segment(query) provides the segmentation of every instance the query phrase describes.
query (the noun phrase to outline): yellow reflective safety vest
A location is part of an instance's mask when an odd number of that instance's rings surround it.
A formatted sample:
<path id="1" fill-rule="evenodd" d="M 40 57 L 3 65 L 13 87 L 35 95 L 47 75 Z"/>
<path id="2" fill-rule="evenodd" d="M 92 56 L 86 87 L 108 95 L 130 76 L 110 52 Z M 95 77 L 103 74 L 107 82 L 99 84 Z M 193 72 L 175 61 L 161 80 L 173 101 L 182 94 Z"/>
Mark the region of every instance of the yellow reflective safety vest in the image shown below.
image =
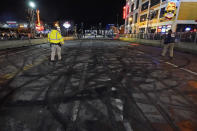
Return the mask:
<path id="1" fill-rule="evenodd" d="M 52 30 L 48 35 L 48 41 L 51 43 L 57 44 L 58 43 L 64 44 L 64 40 L 61 34 L 56 30 Z"/>

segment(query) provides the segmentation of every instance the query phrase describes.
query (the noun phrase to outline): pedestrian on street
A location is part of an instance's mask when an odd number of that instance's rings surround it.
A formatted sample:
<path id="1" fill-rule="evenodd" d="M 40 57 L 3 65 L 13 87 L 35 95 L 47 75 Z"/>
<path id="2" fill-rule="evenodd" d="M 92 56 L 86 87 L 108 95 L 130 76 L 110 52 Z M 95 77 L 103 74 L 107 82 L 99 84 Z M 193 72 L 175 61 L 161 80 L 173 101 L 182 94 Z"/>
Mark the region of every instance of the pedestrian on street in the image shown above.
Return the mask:
<path id="1" fill-rule="evenodd" d="M 78 29 L 77 31 L 77 35 L 78 39 L 81 39 L 81 29 Z"/>
<path id="2" fill-rule="evenodd" d="M 162 52 L 162 56 L 165 56 L 167 51 L 168 51 L 168 48 L 170 48 L 169 52 L 170 54 L 170 58 L 173 59 L 174 53 L 175 38 L 175 34 L 171 32 L 173 31 L 171 30 L 169 30 L 167 35 L 165 39 L 164 40 L 164 47 Z"/>
<path id="3" fill-rule="evenodd" d="M 48 42 L 50 43 L 51 49 L 51 61 L 54 62 L 55 60 L 55 56 L 57 51 L 58 59 L 59 60 L 61 60 L 62 59 L 61 54 L 61 47 L 64 43 L 64 40 L 61 34 L 57 29 L 56 27 L 53 27 L 51 31 L 48 35 Z"/>
<path id="4" fill-rule="evenodd" d="M 97 33 L 98 32 L 94 31 L 95 39 L 97 37 Z"/>

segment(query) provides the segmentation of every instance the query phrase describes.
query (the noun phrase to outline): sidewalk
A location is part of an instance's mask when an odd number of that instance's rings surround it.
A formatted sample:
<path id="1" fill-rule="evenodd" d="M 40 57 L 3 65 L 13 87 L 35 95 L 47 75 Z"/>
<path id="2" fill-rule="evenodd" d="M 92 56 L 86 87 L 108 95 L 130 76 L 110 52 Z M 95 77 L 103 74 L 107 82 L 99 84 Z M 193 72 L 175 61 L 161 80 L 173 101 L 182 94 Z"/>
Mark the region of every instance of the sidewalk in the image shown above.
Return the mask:
<path id="1" fill-rule="evenodd" d="M 145 45 L 155 46 L 159 47 L 163 47 L 162 41 L 160 40 L 148 40 L 144 39 L 130 38 L 120 37 L 119 41 L 120 40 L 130 42 L 137 43 Z M 175 46 L 175 50 L 177 50 L 191 53 L 196 54 L 197 54 L 197 44 L 193 43 L 189 43 L 181 42 L 180 43 L 176 43 Z"/>
<path id="2" fill-rule="evenodd" d="M 43 38 L 45 39 L 37 39 L 23 40 L 12 40 L 4 41 L 0 41 L 0 50 L 14 48 L 22 47 L 26 46 L 30 46 L 35 45 L 44 44 L 48 42 L 47 38 Z M 72 40 L 75 38 L 71 37 L 64 37 L 65 42 L 67 40 Z"/>

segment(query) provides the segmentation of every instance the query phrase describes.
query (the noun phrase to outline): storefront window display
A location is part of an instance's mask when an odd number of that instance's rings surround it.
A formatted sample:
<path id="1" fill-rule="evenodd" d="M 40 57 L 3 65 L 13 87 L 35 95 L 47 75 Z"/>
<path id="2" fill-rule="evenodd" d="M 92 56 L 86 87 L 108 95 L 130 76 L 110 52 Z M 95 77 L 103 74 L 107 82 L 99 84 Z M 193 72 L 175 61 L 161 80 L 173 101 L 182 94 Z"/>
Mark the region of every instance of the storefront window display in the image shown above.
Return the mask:
<path id="1" fill-rule="evenodd" d="M 164 25 L 162 26 L 158 26 L 157 31 L 159 33 L 167 33 L 171 28 L 172 30 L 172 26 L 170 25 Z"/>

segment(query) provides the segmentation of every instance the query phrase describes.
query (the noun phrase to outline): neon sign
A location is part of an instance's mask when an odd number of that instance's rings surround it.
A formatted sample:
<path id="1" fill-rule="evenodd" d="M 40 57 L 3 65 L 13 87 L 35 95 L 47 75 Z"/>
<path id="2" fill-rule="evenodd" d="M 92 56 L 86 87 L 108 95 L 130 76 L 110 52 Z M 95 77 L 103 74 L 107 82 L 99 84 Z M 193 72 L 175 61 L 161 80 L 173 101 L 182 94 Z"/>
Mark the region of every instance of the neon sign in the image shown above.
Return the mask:
<path id="1" fill-rule="evenodd" d="M 168 5 L 166 7 L 166 13 L 164 14 L 165 18 L 170 20 L 171 19 L 176 15 L 176 2 L 170 1 L 172 2 L 168 2 Z"/>
<path id="2" fill-rule="evenodd" d="M 126 19 L 126 6 L 124 6 L 123 9 L 123 19 Z"/>

